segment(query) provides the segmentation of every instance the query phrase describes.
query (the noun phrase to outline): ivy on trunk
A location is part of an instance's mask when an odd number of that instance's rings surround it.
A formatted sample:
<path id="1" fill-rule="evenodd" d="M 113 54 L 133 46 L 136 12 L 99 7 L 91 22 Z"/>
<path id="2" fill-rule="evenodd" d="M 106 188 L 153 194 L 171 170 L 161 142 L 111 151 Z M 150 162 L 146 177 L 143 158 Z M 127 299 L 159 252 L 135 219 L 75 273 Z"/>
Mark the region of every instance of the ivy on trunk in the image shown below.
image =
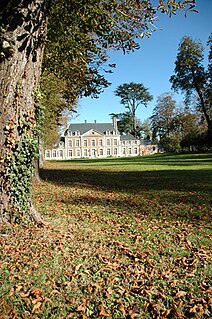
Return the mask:
<path id="1" fill-rule="evenodd" d="M 37 147 L 36 119 L 35 110 L 35 92 L 39 85 L 45 37 L 47 28 L 45 15 L 47 2 L 43 0 L 28 1 L 21 0 L 17 1 L 2 1 L 3 7 L 0 24 L 1 31 L 0 74 L 1 81 L 0 92 L 0 159 L 1 166 L 0 175 L 0 216 L 1 220 L 8 220 L 23 221 L 32 217 L 38 222 L 42 221 L 41 217 L 35 211 L 32 204 L 31 195 L 31 183 L 34 159 L 36 155 Z"/>

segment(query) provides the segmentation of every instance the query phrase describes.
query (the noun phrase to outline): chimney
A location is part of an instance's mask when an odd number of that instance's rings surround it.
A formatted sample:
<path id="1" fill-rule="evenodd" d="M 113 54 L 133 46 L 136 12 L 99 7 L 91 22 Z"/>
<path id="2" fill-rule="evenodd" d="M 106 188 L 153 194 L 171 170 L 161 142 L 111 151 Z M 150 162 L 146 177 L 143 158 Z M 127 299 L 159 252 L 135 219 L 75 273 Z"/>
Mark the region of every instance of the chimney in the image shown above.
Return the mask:
<path id="1" fill-rule="evenodd" d="M 113 126 L 116 132 L 117 132 L 117 117 L 115 116 L 112 117 L 113 125 Z"/>

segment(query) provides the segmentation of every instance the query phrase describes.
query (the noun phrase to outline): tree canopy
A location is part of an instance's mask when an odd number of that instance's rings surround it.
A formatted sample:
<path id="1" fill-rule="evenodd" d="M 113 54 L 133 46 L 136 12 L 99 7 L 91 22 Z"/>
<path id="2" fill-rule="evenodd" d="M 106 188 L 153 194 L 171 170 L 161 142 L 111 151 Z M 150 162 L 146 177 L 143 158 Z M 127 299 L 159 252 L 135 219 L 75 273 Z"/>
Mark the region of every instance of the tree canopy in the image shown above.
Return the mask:
<path id="1" fill-rule="evenodd" d="M 155 136 L 158 135 L 160 136 L 160 139 L 163 139 L 165 137 L 169 136 L 174 126 L 174 122 L 173 117 L 176 106 L 176 102 L 173 98 L 173 94 L 171 93 L 162 93 L 157 99 L 156 105 L 154 109 L 153 110 L 153 114 L 150 119 L 151 119 L 151 125 Z"/>
<path id="2" fill-rule="evenodd" d="M 178 106 L 171 92 L 161 94 L 157 99 L 156 107 L 153 110 L 153 114 L 150 118 L 152 131 L 153 139 L 157 140 L 162 147 L 167 151 L 175 152 L 180 151 L 184 148 L 190 151 L 192 149 L 196 151 L 199 150 L 203 150 L 207 149 L 207 145 L 205 135 L 206 131 L 205 121 L 202 120 L 202 113 L 196 109 L 189 108 L 184 104 Z"/>
<path id="3" fill-rule="evenodd" d="M 185 94 L 185 102 L 188 103 L 191 99 L 192 93 L 196 93 L 196 105 L 200 107 L 204 115 L 208 125 L 208 129 L 209 143 L 212 144 L 212 108 L 211 73 L 211 37 L 208 43 L 210 45 L 209 58 L 209 62 L 208 69 L 205 68 L 203 64 L 204 56 L 204 49 L 201 41 L 194 40 L 190 37 L 185 36 L 181 41 L 179 45 L 178 52 L 175 64 L 175 74 L 171 76 L 170 80 L 172 84 L 172 88 L 176 91 L 182 90 Z"/>
<path id="4" fill-rule="evenodd" d="M 115 95 L 119 97 L 121 99 L 120 103 L 126 107 L 127 111 L 127 112 L 122 114 L 122 119 L 121 121 L 122 127 L 124 123 L 127 129 L 128 125 L 130 129 L 130 133 L 134 135 L 135 136 L 137 136 L 138 131 L 137 127 L 136 112 L 139 106 L 139 105 L 143 105 L 146 107 L 149 101 L 150 102 L 153 98 L 151 94 L 150 96 L 149 90 L 141 83 L 137 83 L 131 82 L 129 83 L 125 83 L 121 85 L 118 86 L 115 91 Z"/>
<path id="5" fill-rule="evenodd" d="M 155 30 L 154 24 L 156 19 L 156 12 L 159 11 L 170 15 L 175 14 L 177 10 L 183 9 L 190 10 L 194 10 L 194 1 L 179 1 L 175 0 L 159 1 L 153 1 L 149 0 L 143 1 L 132 0 L 122 1 L 112 0 L 108 1 L 104 0 L 84 0 L 78 1 L 52 0 L 50 3 L 47 39 L 43 68 L 50 73 L 54 73 L 59 78 L 66 82 L 66 88 L 63 95 L 71 109 L 71 104 L 78 98 L 85 96 L 97 97 L 110 84 L 106 76 L 107 72 L 111 72 L 116 65 L 107 63 L 108 59 L 108 50 L 121 50 L 125 53 L 139 49 L 139 39 L 145 36 L 150 36 Z"/>

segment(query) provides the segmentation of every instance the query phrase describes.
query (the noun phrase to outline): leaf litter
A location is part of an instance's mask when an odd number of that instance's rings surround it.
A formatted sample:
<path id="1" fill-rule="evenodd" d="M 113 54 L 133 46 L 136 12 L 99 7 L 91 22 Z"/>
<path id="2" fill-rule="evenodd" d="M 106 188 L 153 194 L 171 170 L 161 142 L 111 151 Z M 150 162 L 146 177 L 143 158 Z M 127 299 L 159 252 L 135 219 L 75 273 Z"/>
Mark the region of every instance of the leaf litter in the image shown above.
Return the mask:
<path id="1" fill-rule="evenodd" d="M 0 233 L 6 235 L 0 237 L 1 250 L 0 279 L 0 319 L 25 318 L 114 318 L 212 318 L 211 262 L 211 231 L 208 216 L 210 207 L 206 199 L 203 210 L 207 212 L 205 219 L 185 218 L 193 209 L 188 199 L 175 204 L 174 191 L 156 191 L 150 195 L 149 191 L 136 192 L 92 187 L 86 183 L 65 185 L 47 182 L 34 185 L 35 199 L 38 209 L 44 213 L 48 225 L 43 228 L 6 223 L 2 225 Z M 183 208 L 186 214 L 180 214 Z M 174 194 L 174 201 L 169 199 Z"/>

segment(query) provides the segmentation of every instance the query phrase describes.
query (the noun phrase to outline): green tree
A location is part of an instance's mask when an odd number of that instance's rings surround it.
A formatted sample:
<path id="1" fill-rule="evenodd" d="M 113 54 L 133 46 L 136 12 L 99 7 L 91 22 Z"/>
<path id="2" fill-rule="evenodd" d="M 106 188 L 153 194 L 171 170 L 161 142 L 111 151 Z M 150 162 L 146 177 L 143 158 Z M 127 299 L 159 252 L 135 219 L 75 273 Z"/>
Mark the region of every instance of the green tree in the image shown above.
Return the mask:
<path id="1" fill-rule="evenodd" d="M 41 79 L 42 103 L 44 106 L 44 117 L 42 123 L 42 134 L 41 138 L 45 148 L 48 147 L 52 147 L 57 141 L 59 137 L 59 133 L 58 129 L 59 123 L 59 119 L 63 110 L 66 106 L 66 101 L 62 98 L 66 88 L 65 82 L 59 79 L 52 73 L 44 72 Z"/>
<path id="2" fill-rule="evenodd" d="M 117 126 L 120 133 L 122 134 L 126 133 L 127 134 L 132 134 L 132 135 L 137 137 L 141 137 L 141 132 L 143 129 L 141 122 L 137 117 L 136 120 L 136 126 L 134 130 L 134 118 L 130 112 L 124 112 L 126 113 L 122 113 L 116 114 L 113 113 L 109 114 L 113 117 L 115 116 L 117 119 Z"/>
<path id="3" fill-rule="evenodd" d="M 32 203 L 31 188 L 32 172 L 34 160 L 37 150 L 37 141 L 38 134 L 37 125 L 42 115 L 42 108 L 40 104 L 40 90 L 39 85 L 43 60 L 43 56 L 46 43 L 44 70 L 55 74 L 60 79 L 66 83 L 65 96 L 66 100 L 75 101 L 77 97 L 84 95 L 97 95 L 108 83 L 100 71 L 101 65 L 107 61 L 107 49 L 121 49 L 126 53 L 139 47 L 137 41 L 139 37 L 145 35 L 149 36 L 152 32 L 151 28 L 157 11 L 168 13 L 174 13 L 178 10 L 184 8 L 193 10 L 193 0 L 167 0 L 165 3 L 159 0 L 157 8 L 150 0 L 143 1 L 131 0 L 124 1 L 92 0 L 67 1 L 63 0 L 1 0 L 0 23 L 0 77 L 1 81 L 0 92 L 0 185 L 1 189 L 0 196 L 0 220 L 12 219 L 18 221 L 27 220 L 31 215 L 38 223 L 43 221 L 35 210 Z M 46 42 L 47 31 L 49 36 Z"/>
<path id="4" fill-rule="evenodd" d="M 207 131 L 207 126 L 205 122 L 206 121 L 203 121 L 201 112 L 197 112 L 196 110 L 190 110 L 187 108 L 183 108 L 179 110 L 177 110 L 175 117 L 175 134 L 178 138 L 179 144 L 183 149 L 186 147 L 188 151 L 194 150 L 194 147 L 196 151 L 201 150 L 201 138 L 203 143 L 202 137 L 204 136 L 204 140 L 205 138 L 205 134 Z M 204 148 L 205 146 L 205 141 L 204 143 Z"/>
<path id="5" fill-rule="evenodd" d="M 150 119 L 148 119 L 144 120 L 141 124 L 141 137 L 144 139 L 151 139 L 152 137 L 152 133 Z"/>
<path id="6" fill-rule="evenodd" d="M 169 137 L 171 133 L 174 129 L 174 118 L 175 114 L 176 102 L 173 98 L 173 94 L 171 93 L 162 93 L 157 99 L 156 105 L 154 109 L 153 108 L 153 113 L 151 117 L 150 116 L 152 130 L 153 130 L 155 135 L 160 137 L 159 138 L 161 142 L 162 138 Z"/>
<path id="7" fill-rule="evenodd" d="M 167 150 L 165 151 L 177 152 L 181 150 L 181 146 L 186 146 L 190 151 L 189 147 L 196 145 L 196 151 L 199 146 L 196 144 L 200 142 L 201 133 L 205 133 L 206 129 L 205 125 L 205 121 L 202 120 L 202 113 L 196 110 L 197 109 L 191 110 L 185 106 L 181 107 L 177 107 L 176 101 L 173 98 L 173 93 L 164 93 L 158 97 L 156 106 L 153 110 L 153 114 L 150 119 L 151 121 L 151 126 L 154 133 L 154 137 L 158 137 L 160 144 Z"/>
<path id="8" fill-rule="evenodd" d="M 172 84 L 172 88 L 176 91 L 182 90 L 181 91 L 185 92 L 185 101 L 187 105 L 191 98 L 193 92 L 196 94 L 198 101 L 198 105 L 201 109 L 204 115 L 207 122 L 208 128 L 208 133 L 210 145 L 212 142 L 212 116 L 211 105 L 212 101 L 211 86 L 211 76 L 209 75 L 211 71 L 211 41 L 209 41 L 210 48 L 209 61 L 209 69 L 207 70 L 205 69 L 203 64 L 204 54 L 204 49 L 202 43 L 199 41 L 194 40 L 190 37 L 184 37 L 180 43 L 176 60 L 175 65 L 175 74 L 171 76 L 170 80 Z"/>
<path id="9" fill-rule="evenodd" d="M 129 82 L 131 83 L 125 83 L 121 85 L 119 85 L 115 91 L 115 95 L 121 98 L 121 102 L 120 103 L 125 106 L 125 107 L 128 111 L 128 115 L 130 127 L 130 132 L 135 136 L 137 136 L 137 127 L 136 112 L 139 106 L 142 105 L 147 106 L 148 102 L 149 102 L 154 98 L 150 94 L 147 88 L 145 88 L 143 84 L 139 83 Z"/>

